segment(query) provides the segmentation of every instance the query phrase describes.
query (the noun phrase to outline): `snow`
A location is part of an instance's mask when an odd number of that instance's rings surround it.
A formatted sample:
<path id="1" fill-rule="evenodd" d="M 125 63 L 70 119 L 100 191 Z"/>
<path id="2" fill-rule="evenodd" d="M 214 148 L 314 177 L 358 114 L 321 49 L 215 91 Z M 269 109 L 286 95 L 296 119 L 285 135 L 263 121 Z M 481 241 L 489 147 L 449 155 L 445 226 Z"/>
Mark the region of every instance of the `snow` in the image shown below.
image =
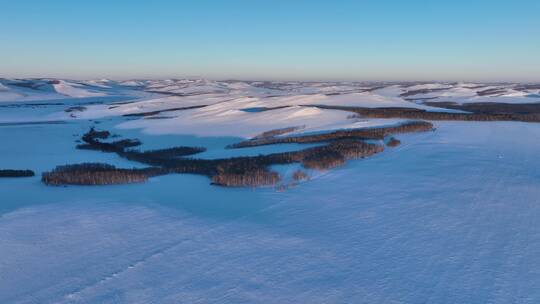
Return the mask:
<path id="1" fill-rule="evenodd" d="M 106 94 L 98 92 L 92 92 L 91 90 L 80 88 L 82 87 L 63 81 L 59 81 L 58 85 L 57 83 L 53 84 L 54 89 L 59 93 L 67 96 L 80 98 L 87 97 L 103 96 Z"/>
<path id="2" fill-rule="evenodd" d="M 530 92 L 518 90 L 515 89 L 515 85 L 485 85 L 460 83 L 452 86 L 447 86 L 432 84 L 418 86 L 414 86 L 407 89 L 410 91 L 421 89 L 435 89 L 437 90 L 428 93 L 416 94 L 406 97 L 413 100 L 430 99 L 429 101 L 436 102 L 454 102 L 459 104 L 468 103 L 484 103 L 488 102 L 505 103 L 540 103 L 540 98 L 536 98 L 530 96 Z M 502 93 L 497 93 L 481 96 L 477 93 L 486 90 L 501 90 Z"/>
<path id="3" fill-rule="evenodd" d="M 94 89 L 103 89 L 103 86 L 87 86 L 70 81 L 64 80 L 35 79 L 23 80 L 10 80 L 0 79 L 0 83 L 3 87 L 0 91 L 0 101 L 5 102 L 12 102 L 52 100 L 73 97 L 77 98 L 103 96 L 108 95 L 104 92 L 100 92 Z"/>
<path id="4" fill-rule="evenodd" d="M 143 150 L 183 145 L 208 147 L 207 151 L 196 156 L 207 159 L 298 150 L 315 145 L 290 144 L 239 149 L 224 149 L 228 145 L 273 129 L 297 126 L 295 133 L 327 132 L 331 130 L 397 124 L 401 119 L 363 119 L 352 116 L 350 112 L 317 108 L 313 104 L 343 106 L 432 108 L 399 96 L 410 89 L 445 89 L 410 98 L 433 96 L 435 101 L 480 101 L 537 102 L 536 90 L 519 91 L 514 84 L 494 85 L 436 83 L 407 86 L 400 84 L 216 81 L 200 79 L 111 81 L 0 80 L 0 140 L 0 168 L 33 169 L 37 177 L 0 180 L 0 303 L 431 303 L 538 303 L 540 299 L 540 198 L 540 124 L 516 122 L 435 122 L 436 131 L 398 136 L 402 144 L 369 158 L 346 162 L 345 166 L 327 171 L 307 171 L 312 179 L 279 193 L 275 188 L 246 189 L 211 186 L 208 177 L 184 174 L 161 176 L 142 184 L 95 187 L 47 187 L 40 182 L 40 173 L 66 163 L 103 162 L 126 168 L 143 166 L 109 153 L 75 149 L 76 140 L 93 125 L 126 138 L 140 138 Z M 154 119 L 121 115 L 196 106 L 205 107 L 163 112 Z M 289 183 L 291 174 L 301 166 L 273 166 Z M 502 96 L 477 96 L 478 89 L 505 88 Z M 85 106 L 82 111 L 64 112 L 72 106 Z M 245 111 L 250 108 L 267 108 L 267 111 Z M 13 122 L 31 122 L 40 124 L 17 124 Z"/>
<path id="5" fill-rule="evenodd" d="M 118 125 L 120 129 L 142 128 L 147 134 L 191 134 L 201 136 L 231 136 L 247 138 L 253 137 L 263 132 L 276 129 L 291 127 L 302 127 L 298 132 L 302 132 L 382 125 L 395 122 L 399 120 L 362 120 L 350 118 L 351 113 L 337 110 L 322 110 L 317 108 L 296 106 L 273 110 L 251 113 L 234 109 L 224 108 L 222 104 L 218 104 L 198 109 L 178 111 L 173 118 L 165 119 L 144 119 L 127 121 Z"/>
<path id="6" fill-rule="evenodd" d="M 444 89 L 451 87 L 449 84 L 441 83 L 427 83 L 429 84 L 424 84 L 414 85 L 407 88 L 409 91 L 422 90 Z"/>
<path id="7" fill-rule="evenodd" d="M 306 126 L 302 131 L 326 130 L 364 126 L 378 126 L 381 120 L 372 120 L 359 123 L 350 119 L 351 113 L 342 111 L 314 108 L 313 105 L 354 106 L 365 107 L 411 107 L 429 110 L 442 111 L 440 109 L 409 102 L 401 98 L 369 92 L 339 94 L 341 95 L 311 94 L 301 94 L 267 95 L 258 88 L 245 84 L 241 86 L 235 85 L 236 89 L 243 89 L 223 94 L 212 91 L 208 93 L 189 96 L 149 96 L 135 100 L 131 103 L 115 105 L 90 105 L 85 111 L 75 114 L 60 113 L 57 119 L 65 120 L 78 119 L 95 119 L 114 116 L 197 106 L 206 106 L 201 108 L 186 110 L 168 111 L 159 115 L 162 119 L 140 119 L 128 121 L 119 125 L 121 129 L 140 128 L 150 134 L 190 134 L 202 136 L 224 136 L 251 137 L 269 130 L 294 126 Z M 257 112 L 246 112 L 250 108 L 268 108 L 272 110 Z M 195 88 L 200 88 L 198 82 Z M 247 87 L 248 92 L 242 90 Z"/>
<path id="8" fill-rule="evenodd" d="M 532 98 L 527 96 L 538 94 L 538 90 L 528 90 L 520 89 L 520 84 L 487 84 L 465 83 L 425 83 L 409 85 L 386 83 L 326 82 L 262 82 L 240 81 L 215 81 L 204 79 L 131 80 L 119 81 L 104 79 L 80 81 L 48 79 L 0 79 L 0 101 L 24 101 L 57 99 L 69 97 L 82 97 L 114 95 L 136 95 L 143 91 L 188 97 L 192 96 L 211 95 L 254 97 L 263 100 L 268 99 L 273 96 L 290 97 L 302 97 L 311 101 L 323 100 L 329 103 L 349 98 L 343 96 L 354 98 L 361 98 L 363 102 L 350 102 L 351 106 L 359 103 L 368 106 L 380 106 L 380 101 L 384 100 L 383 106 L 390 106 L 407 104 L 412 105 L 399 95 L 409 91 L 426 90 L 436 90 L 428 93 L 411 95 L 404 98 L 420 100 L 427 98 L 436 98 L 432 101 L 479 102 L 506 102 L 505 97 L 511 102 L 519 103 L 538 102 L 538 98 Z M 496 89 L 506 91 L 501 94 L 488 95 L 491 99 L 479 99 L 477 93 L 487 89 Z M 24 82 L 35 86 L 35 88 L 17 86 L 12 84 Z"/>
<path id="9" fill-rule="evenodd" d="M 285 192 L 242 190 L 203 186 L 196 177 L 168 176 L 137 188 L 129 186 L 119 196 L 122 186 L 96 189 L 70 187 L 71 195 L 51 201 L 49 195 L 40 195 L 44 205 L 26 207 L 4 213 L 0 218 L 0 244 L 2 259 L 0 275 L 0 301 L 12 303 L 179 303 L 281 303 L 285 302 L 318 303 L 392 303 L 537 303 L 540 297 L 537 287 L 540 283 L 540 227 L 536 224 L 540 216 L 539 163 L 536 156 L 540 148 L 540 129 L 536 124 L 516 123 L 449 123 L 437 123 L 437 132 L 402 136 L 403 145 L 372 158 L 351 162 L 343 168 L 330 171 Z M 198 191 L 205 191 L 198 210 L 186 211 L 186 204 Z M 217 201 L 231 214 L 225 219 L 211 212 Z M 162 205 L 166 195 L 177 204 Z M 47 193 L 62 192 L 61 188 L 46 188 Z M 242 191 L 241 196 L 228 196 L 235 191 Z M 85 196 L 76 196 L 77 191 L 85 191 Z M 31 184 L 28 191 L 41 186 Z"/>

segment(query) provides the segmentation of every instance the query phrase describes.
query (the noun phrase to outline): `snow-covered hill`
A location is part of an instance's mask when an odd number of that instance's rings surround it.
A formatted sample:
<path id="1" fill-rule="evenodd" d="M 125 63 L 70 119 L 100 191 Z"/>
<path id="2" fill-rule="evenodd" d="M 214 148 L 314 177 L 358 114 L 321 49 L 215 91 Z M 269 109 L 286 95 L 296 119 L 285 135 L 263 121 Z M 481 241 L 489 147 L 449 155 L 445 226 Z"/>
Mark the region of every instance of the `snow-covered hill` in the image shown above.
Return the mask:
<path id="1" fill-rule="evenodd" d="M 425 83 L 385 83 L 329 82 L 240 81 L 236 80 L 219 81 L 196 79 L 140 80 L 116 81 L 105 79 L 82 81 L 47 79 L 0 79 L 0 99 L 4 104 L 23 103 L 27 101 L 66 100 L 68 104 L 85 104 L 85 99 L 94 98 L 83 108 L 66 109 L 39 119 L 61 120 L 92 119 L 129 115 L 141 118 L 121 124 L 121 128 L 141 128 L 153 134 L 187 134 L 207 136 L 229 136 L 250 137 L 271 129 L 299 126 L 298 132 L 304 132 L 378 125 L 378 120 L 359 120 L 342 111 L 324 110 L 304 107 L 313 105 L 371 107 L 404 107 L 424 109 L 430 111 L 455 111 L 427 106 L 439 102 L 452 102 L 457 104 L 493 102 L 500 103 L 540 103 L 540 85 L 526 84 Z M 120 96 L 123 101 L 112 105 L 108 102 L 100 101 L 99 97 Z M 143 119 L 147 114 L 152 114 L 152 119 Z"/>
<path id="2" fill-rule="evenodd" d="M 89 80 L 84 81 L 53 79 L 0 79 L 0 101 L 19 101 L 57 99 L 72 97 L 79 98 L 112 95 L 116 94 L 123 95 L 139 91 L 183 97 L 198 95 L 218 94 L 239 95 L 247 97 L 325 95 L 330 96 L 341 95 L 360 94 L 364 97 L 371 97 L 376 98 L 380 96 L 391 97 L 408 100 L 418 100 L 433 99 L 435 101 L 474 102 L 513 102 L 518 103 L 537 102 L 540 98 L 540 84 L 491 84 L 469 83 L 401 83 L 361 82 L 313 82 L 283 81 L 242 81 L 236 80 L 216 81 L 204 79 L 131 80 L 123 81 L 115 81 L 107 79 Z"/>

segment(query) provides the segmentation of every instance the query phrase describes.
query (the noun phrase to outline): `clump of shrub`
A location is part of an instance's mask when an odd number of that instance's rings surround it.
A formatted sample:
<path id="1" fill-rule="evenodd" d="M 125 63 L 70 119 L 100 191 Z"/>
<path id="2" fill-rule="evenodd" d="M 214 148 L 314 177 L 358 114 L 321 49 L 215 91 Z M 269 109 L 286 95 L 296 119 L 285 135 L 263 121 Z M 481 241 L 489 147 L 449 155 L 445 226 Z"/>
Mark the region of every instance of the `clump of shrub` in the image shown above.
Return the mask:
<path id="1" fill-rule="evenodd" d="M 95 150 L 105 152 L 123 152 L 126 148 L 139 146 L 142 143 L 136 139 L 125 139 L 121 140 L 115 141 L 109 143 L 96 140 L 75 146 L 79 149 L 90 150 Z"/>
<path id="2" fill-rule="evenodd" d="M 322 155 L 313 155 L 305 158 L 302 163 L 305 168 L 322 170 L 334 168 L 342 165 L 345 163 L 345 159 L 342 154 L 334 151 L 330 151 Z"/>
<path id="3" fill-rule="evenodd" d="M 266 131 L 254 137 L 253 139 L 257 139 L 273 137 L 293 132 L 300 129 L 305 128 L 305 126 L 295 126 L 293 127 L 289 127 L 271 130 L 270 131 Z"/>
<path id="4" fill-rule="evenodd" d="M 400 97 L 405 97 L 412 96 L 420 94 L 426 94 L 439 91 L 446 90 L 450 88 L 433 88 L 431 89 L 425 89 L 411 90 L 400 94 Z"/>
<path id="5" fill-rule="evenodd" d="M 391 137 L 388 141 L 386 145 L 390 147 L 394 147 L 399 146 L 401 142 L 397 139 L 393 137 Z"/>
<path id="6" fill-rule="evenodd" d="M 96 131 L 93 127 L 88 132 L 83 135 L 81 139 L 85 143 L 77 145 L 77 149 L 96 150 L 106 152 L 122 152 L 129 147 L 133 147 L 141 145 L 140 141 L 136 139 L 126 139 L 115 141 L 109 143 L 100 141 L 100 139 L 106 139 L 110 137 L 111 133 L 107 131 Z"/>
<path id="7" fill-rule="evenodd" d="M 426 105 L 442 108 L 445 108 L 459 110 L 476 113 L 489 114 L 536 114 L 540 113 L 540 103 L 506 103 L 484 102 L 479 102 L 459 104 L 454 102 L 425 102 Z"/>
<path id="8" fill-rule="evenodd" d="M 134 150 L 130 150 L 120 154 L 129 159 L 133 160 L 156 159 L 172 159 L 192 155 L 200 153 L 206 151 L 206 148 L 202 147 L 193 147 L 182 146 L 176 147 L 154 150 L 150 150 L 142 152 Z"/>
<path id="9" fill-rule="evenodd" d="M 461 121 L 513 121 L 536 122 L 540 122 L 540 113 L 536 112 L 524 112 L 515 111 L 503 113 L 496 113 L 492 111 L 488 112 L 482 110 L 482 108 L 476 107 L 473 113 L 438 112 L 428 111 L 421 109 L 394 107 L 374 108 L 343 106 L 317 105 L 311 105 L 319 108 L 341 110 L 353 112 L 367 118 L 398 118 L 413 119 L 436 120 Z M 456 109 L 462 109 L 466 111 L 473 107 L 464 105 L 445 106 L 440 107 Z M 432 106 L 435 103 L 425 103 Z M 489 106 L 483 105 L 483 109 Z"/>
<path id="10" fill-rule="evenodd" d="M 78 112 L 82 112 L 86 110 L 87 108 L 84 106 L 73 106 L 71 107 L 70 107 L 64 110 L 67 113 Z"/>
<path id="11" fill-rule="evenodd" d="M 186 110 L 195 109 L 205 107 L 208 105 L 194 105 L 196 106 L 181 107 L 159 110 L 146 112 L 132 113 L 122 115 L 125 117 L 147 117 L 156 115 L 165 112 L 179 111 Z"/>
<path id="12" fill-rule="evenodd" d="M 231 173 L 223 172 L 213 176 L 211 179 L 213 184 L 231 187 L 261 186 L 274 185 L 280 181 L 280 177 L 278 173 L 271 171 L 263 169 L 257 169 L 253 171 L 248 171 L 240 174 L 236 173 Z"/>
<path id="13" fill-rule="evenodd" d="M 206 149 L 202 147 L 178 147 L 156 150 L 151 150 L 142 152 L 135 150 L 126 150 L 127 148 L 131 148 L 139 146 L 142 144 L 138 139 L 124 139 L 111 142 L 103 142 L 98 139 L 106 139 L 110 137 L 110 133 L 107 131 L 97 131 L 92 127 L 89 132 L 85 133 L 81 139 L 86 143 L 77 145 L 78 149 L 96 150 L 104 152 L 113 152 L 118 154 L 122 157 L 132 160 L 143 162 L 155 159 L 163 159 L 174 158 L 191 155 L 206 151 Z"/>
<path id="14" fill-rule="evenodd" d="M 278 192 L 282 192 L 286 191 L 290 186 L 291 188 L 291 185 L 284 184 L 280 184 L 276 186 L 275 189 Z"/>
<path id="15" fill-rule="evenodd" d="M 82 139 L 84 142 L 91 143 L 98 139 L 106 139 L 111 135 L 109 131 L 97 131 L 92 127 L 89 131 L 83 135 Z"/>
<path id="16" fill-rule="evenodd" d="M 394 126 L 390 126 L 370 128 L 364 128 L 344 130 L 340 130 L 326 133 L 307 135 L 283 137 L 274 137 L 258 138 L 237 143 L 228 146 L 227 148 L 241 148 L 275 144 L 292 143 L 311 143 L 338 140 L 339 139 L 374 139 L 381 140 L 388 135 L 391 134 L 428 131 L 433 129 L 433 125 L 431 123 L 423 121 L 410 121 Z"/>
<path id="17" fill-rule="evenodd" d="M 309 178 L 308 174 L 305 172 L 301 170 L 296 170 L 293 174 L 292 176 L 293 180 L 298 182 L 299 181 L 308 180 Z"/>
<path id="18" fill-rule="evenodd" d="M 503 94 L 507 91 L 505 89 L 497 88 L 493 88 L 489 89 L 486 89 L 481 91 L 477 91 L 477 95 L 480 96 L 482 96 L 495 95 Z"/>
<path id="19" fill-rule="evenodd" d="M 0 178 L 15 177 L 31 177 L 35 175 L 35 173 L 31 170 L 20 170 L 4 169 L 0 169 Z"/>
<path id="20" fill-rule="evenodd" d="M 334 168 L 343 165 L 346 160 L 366 157 L 383 151 L 384 147 L 375 144 L 371 144 L 358 140 L 347 139 L 332 142 L 325 146 L 311 148 L 300 151 L 302 156 L 301 163 L 306 168 L 324 170 Z"/>
<path id="21" fill-rule="evenodd" d="M 283 105 L 285 106 L 267 107 L 254 107 L 241 109 L 242 111 L 250 113 L 254 113 L 268 111 L 281 109 L 286 108 L 291 106 Z"/>
<path id="22" fill-rule="evenodd" d="M 121 169 L 111 165 L 99 163 L 84 163 L 82 164 L 77 164 L 58 166 L 50 172 L 43 173 L 42 180 L 46 185 L 101 185 L 120 184 L 145 182 L 149 177 L 157 175 L 161 173 L 159 169 L 152 168 L 146 169 Z"/>

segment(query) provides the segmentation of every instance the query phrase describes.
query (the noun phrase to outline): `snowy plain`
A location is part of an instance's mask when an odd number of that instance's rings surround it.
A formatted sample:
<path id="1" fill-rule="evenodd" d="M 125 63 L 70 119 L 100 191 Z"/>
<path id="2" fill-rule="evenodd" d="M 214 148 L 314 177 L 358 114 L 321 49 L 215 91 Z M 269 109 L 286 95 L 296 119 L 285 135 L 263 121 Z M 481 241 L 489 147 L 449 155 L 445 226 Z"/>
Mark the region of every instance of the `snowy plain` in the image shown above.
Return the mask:
<path id="1" fill-rule="evenodd" d="M 48 187 L 40 183 L 39 175 L 57 165 L 89 161 L 101 161 L 124 167 L 139 166 L 115 155 L 75 149 L 76 140 L 93 125 L 127 137 L 141 138 L 146 149 L 180 145 L 202 145 L 208 147 L 206 158 L 267 153 L 272 149 L 293 150 L 297 145 L 228 152 L 223 146 L 271 129 L 303 125 L 296 133 L 390 124 L 396 120 L 367 120 L 349 117 L 348 113 L 301 106 L 311 104 L 428 107 L 398 96 L 411 88 L 394 84 L 367 92 L 368 85 L 349 83 L 224 83 L 201 80 L 133 81 L 122 83 L 103 80 L 74 85 L 76 89 L 93 85 L 89 96 L 65 87 L 58 91 L 31 92 L 21 99 L 13 99 L 11 80 L 3 80 L 5 106 L 0 108 L 0 138 L 5 145 L 0 146 L 0 168 L 34 169 L 38 176 L 29 179 L 0 179 L 0 303 L 433 303 L 539 303 L 540 276 L 540 124 L 513 122 L 434 122 L 437 131 L 399 136 L 402 145 L 369 158 L 347 162 L 345 166 L 327 172 L 313 172 L 312 179 L 280 193 L 272 188 L 248 189 L 214 187 L 205 176 L 171 175 L 154 178 L 144 184 L 96 187 Z M 124 117 L 120 115 L 195 105 L 210 105 L 202 108 L 156 113 L 173 118 Z M 449 84 L 417 84 L 414 90 L 447 88 Z M 533 89 L 518 97 L 525 102 L 538 102 Z M 288 106 L 263 112 L 244 112 L 245 108 Z M 83 104 L 83 111 L 63 111 Z M 504 84 L 511 95 L 516 86 Z M 475 87 L 470 84 L 454 84 L 452 87 Z M 32 93 L 49 97 L 41 100 Z"/>

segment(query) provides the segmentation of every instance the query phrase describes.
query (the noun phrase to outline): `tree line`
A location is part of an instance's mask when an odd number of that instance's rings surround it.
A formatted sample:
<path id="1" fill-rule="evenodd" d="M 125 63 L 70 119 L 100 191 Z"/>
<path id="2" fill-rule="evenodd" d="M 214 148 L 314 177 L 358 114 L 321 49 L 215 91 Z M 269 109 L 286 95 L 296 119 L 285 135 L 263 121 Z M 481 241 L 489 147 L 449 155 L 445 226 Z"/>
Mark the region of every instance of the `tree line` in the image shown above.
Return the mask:
<path id="1" fill-rule="evenodd" d="M 89 149 L 115 153 L 121 157 L 147 165 L 149 167 L 127 169 L 114 167 L 110 165 L 90 163 L 59 166 L 53 170 L 42 175 L 43 182 L 49 185 L 64 185 L 68 184 L 85 185 L 98 185 L 143 182 L 153 176 L 176 173 L 185 173 L 205 175 L 210 178 L 213 184 L 225 186 L 248 186 L 273 185 L 281 180 L 279 174 L 270 170 L 270 166 L 281 164 L 301 163 L 305 168 L 325 170 L 344 164 L 347 160 L 366 157 L 384 151 L 384 146 L 366 142 L 361 138 L 381 139 L 391 133 L 413 132 L 431 130 L 433 124 L 425 122 L 410 122 L 398 126 L 336 131 L 331 133 L 290 137 L 295 142 L 324 142 L 322 146 L 307 148 L 297 151 L 274 153 L 265 155 L 236 157 L 216 159 L 204 159 L 187 157 L 207 150 L 203 147 L 176 147 L 154 150 L 142 151 L 132 148 L 142 143 L 136 139 L 125 139 L 108 143 L 103 141 L 111 136 L 108 131 L 97 131 L 93 128 L 81 137 L 85 144 L 77 146 L 82 149 Z M 277 142 L 287 138 L 268 137 L 263 140 L 272 140 L 276 138 Z M 305 178 L 299 174 L 296 178 Z"/>
<path id="2" fill-rule="evenodd" d="M 35 173 L 31 170 L 22 170 L 4 169 L 0 169 L 0 177 L 31 177 L 35 175 Z"/>
<path id="3" fill-rule="evenodd" d="M 272 137 L 256 138 L 230 145 L 226 148 L 242 148 L 276 144 L 293 143 L 312 143 L 336 140 L 339 139 L 368 139 L 381 140 L 391 134 L 429 131 L 433 129 L 433 124 L 423 121 L 410 121 L 395 126 L 391 126 L 367 128 L 343 130 L 338 130 L 332 132 L 308 135 L 303 135 L 283 137 Z"/>
<path id="4" fill-rule="evenodd" d="M 490 112 L 483 111 L 479 108 L 475 109 L 473 113 L 438 112 L 427 111 L 422 109 L 393 107 L 379 108 L 354 107 L 348 106 L 311 105 L 319 108 L 326 109 L 342 110 L 356 113 L 367 118 L 401 118 L 410 119 L 460 121 L 512 121 L 535 122 L 540 122 L 540 113 L 536 112 L 520 112 L 516 111 L 504 112 L 498 112 L 494 111 Z M 467 110 L 467 105 L 455 105 L 451 107 L 445 106 L 444 107 Z M 433 103 L 428 104 L 433 106 Z"/>
<path id="5" fill-rule="evenodd" d="M 147 181 L 149 177 L 161 174 L 157 168 L 135 169 L 120 169 L 108 164 L 96 163 L 84 163 L 77 164 L 58 166 L 52 171 L 43 173 L 42 180 L 45 184 L 50 185 L 106 185 L 115 184 L 138 183 Z"/>

